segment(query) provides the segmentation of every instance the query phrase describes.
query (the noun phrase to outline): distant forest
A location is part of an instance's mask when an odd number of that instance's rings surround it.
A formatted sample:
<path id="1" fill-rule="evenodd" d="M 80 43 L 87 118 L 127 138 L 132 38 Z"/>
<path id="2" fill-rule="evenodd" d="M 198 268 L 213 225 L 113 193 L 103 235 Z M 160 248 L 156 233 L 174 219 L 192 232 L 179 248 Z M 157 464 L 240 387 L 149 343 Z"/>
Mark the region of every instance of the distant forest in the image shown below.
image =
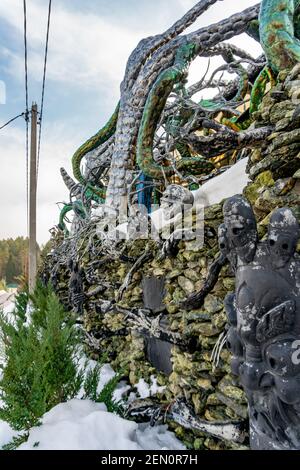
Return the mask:
<path id="1" fill-rule="evenodd" d="M 27 278 L 28 270 L 28 239 L 23 237 L 17 237 L 16 239 L 12 239 L 0 240 L 0 279 L 2 285 L 14 283 L 18 283 L 19 277 Z"/>

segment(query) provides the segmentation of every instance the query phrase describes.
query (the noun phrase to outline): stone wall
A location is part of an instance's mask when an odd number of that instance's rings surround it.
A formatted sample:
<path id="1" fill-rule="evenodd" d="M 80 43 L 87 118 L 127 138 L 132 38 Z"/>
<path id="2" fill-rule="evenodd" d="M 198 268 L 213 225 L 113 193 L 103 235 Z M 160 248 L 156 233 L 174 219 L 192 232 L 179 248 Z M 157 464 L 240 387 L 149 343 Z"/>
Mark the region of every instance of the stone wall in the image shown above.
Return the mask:
<path id="1" fill-rule="evenodd" d="M 214 288 L 206 298 L 203 307 L 196 310 L 184 311 L 178 304 L 191 293 L 201 289 L 210 265 L 218 257 L 217 229 L 222 221 L 222 202 L 205 210 L 205 235 L 203 248 L 197 251 L 191 249 L 191 242 L 180 241 L 176 256 L 168 257 L 161 262 L 159 247 L 154 241 L 138 240 L 132 243 L 125 242 L 118 247 L 118 253 L 107 254 L 100 243 L 93 243 L 93 250 L 89 249 L 90 240 L 82 238 L 76 247 L 76 253 L 84 272 L 84 292 L 88 295 L 84 303 L 83 321 L 86 332 L 90 335 L 89 348 L 91 356 L 97 360 L 105 353 L 115 370 L 121 370 L 133 388 L 141 377 L 150 382 L 151 375 L 156 375 L 158 384 L 166 387 L 155 399 L 167 406 L 179 397 L 185 397 L 197 416 L 208 421 L 247 421 L 247 405 L 244 393 L 230 372 L 230 355 L 225 345 L 221 351 L 218 363 L 212 360 L 212 352 L 221 335 L 226 331 L 226 318 L 223 302 L 225 295 L 234 289 L 234 277 L 228 266 L 224 267 Z M 297 101 L 296 94 L 300 77 L 300 67 L 296 67 L 288 77 L 281 73 L 279 84 L 269 92 L 255 116 L 256 126 L 274 125 L 274 131 L 261 148 L 252 151 L 249 159 L 248 170 L 251 181 L 244 190 L 244 194 L 252 204 L 257 218 L 260 237 L 265 237 L 270 215 L 275 208 L 286 206 L 291 207 L 300 221 L 300 106 Z M 159 371 L 148 361 L 146 345 L 153 333 L 133 325 L 125 311 L 144 307 L 142 281 L 149 276 L 165 280 L 165 312 L 149 313 L 151 321 L 158 318 L 165 329 L 173 334 L 175 339 L 170 345 L 172 370 L 169 375 Z M 170 422 L 177 435 L 192 449 L 246 448 L 247 440 L 240 446 L 231 442 L 219 440 L 204 433 L 188 431 L 174 423 Z M 69 278 L 69 272 L 63 264 L 57 267 L 56 278 L 56 290 L 66 303 Z M 152 255 L 134 274 L 120 301 L 119 290 L 135 261 L 148 250 Z M 116 307 L 105 313 L 104 301 L 116 300 Z"/>

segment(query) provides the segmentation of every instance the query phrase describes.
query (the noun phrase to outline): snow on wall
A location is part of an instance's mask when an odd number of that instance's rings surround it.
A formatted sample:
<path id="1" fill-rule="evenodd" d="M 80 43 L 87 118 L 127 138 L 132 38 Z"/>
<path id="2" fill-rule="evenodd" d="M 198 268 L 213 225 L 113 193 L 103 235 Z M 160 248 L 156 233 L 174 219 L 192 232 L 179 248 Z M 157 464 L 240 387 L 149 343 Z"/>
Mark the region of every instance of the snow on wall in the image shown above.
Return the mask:
<path id="1" fill-rule="evenodd" d="M 198 190 L 192 191 L 194 198 L 194 206 L 199 208 L 199 206 L 204 208 L 221 202 L 222 200 L 243 192 L 244 187 L 248 184 L 249 180 L 246 170 L 248 159 L 245 158 L 234 165 L 226 171 L 203 184 Z M 156 229 L 159 230 L 175 220 L 165 220 L 161 209 L 158 209 L 151 214 L 151 218 Z"/>

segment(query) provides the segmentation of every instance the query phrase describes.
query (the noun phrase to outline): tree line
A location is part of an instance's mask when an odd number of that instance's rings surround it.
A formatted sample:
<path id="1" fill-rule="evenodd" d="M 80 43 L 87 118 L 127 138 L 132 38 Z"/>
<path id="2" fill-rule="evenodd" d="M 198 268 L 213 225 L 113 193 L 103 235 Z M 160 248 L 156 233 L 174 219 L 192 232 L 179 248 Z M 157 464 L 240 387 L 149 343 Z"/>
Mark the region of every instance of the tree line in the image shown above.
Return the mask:
<path id="1" fill-rule="evenodd" d="M 8 238 L 10 239 L 0 240 L 0 281 L 3 281 L 3 284 L 18 283 L 20 277 L 27 279 L 28 273 L 28 238 L 20 237 L 15 238 L 17 239 Z"/>

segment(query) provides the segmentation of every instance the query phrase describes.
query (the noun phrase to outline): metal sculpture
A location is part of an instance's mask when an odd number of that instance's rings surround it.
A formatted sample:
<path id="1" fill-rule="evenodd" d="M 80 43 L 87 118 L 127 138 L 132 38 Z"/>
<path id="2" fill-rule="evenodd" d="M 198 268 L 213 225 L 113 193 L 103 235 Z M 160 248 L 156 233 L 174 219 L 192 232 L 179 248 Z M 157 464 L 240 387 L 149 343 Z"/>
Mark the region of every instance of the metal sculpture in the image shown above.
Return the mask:
<path id="1" fill-rule="evenodd" d="M 206 177 L 213 177 L 217 167 L 214 159 L 231 152 L 233 158 L 245 148 L 260 146 L 273 129 L 269 128 L 249 129 L 254 112 L 258 110 L 268 83 L 275 85 L 278 72 L 290 69 L 299 60 L 300 0 L 262 0 L 261 5 L 257 5 L 216 24 L 185 35 L 179 35 L 218 0 L 203 0 L 198 3 L 170 28 L 162 34 L 142 40 L 130 55 L 121 87 L 121 98 L 111 118 L 100 130 L 77 150 L 72 158 L 73 173 L 85 196 L 82 200 L 83 206 L 88 201 L 105 202 L 106 206 L 122 214 L 122 207 L 137 193 L 138 203 L 145 205 L 150 213 L 152 203 L 157 201 L 157 184 L 162 191 L 173 181 L 169 179 L 175 176 L 180 180 L 199 185 Z M 223 58 L 224 64 L 214 71 L 210 79 L 206 79 L 206 74 L 195 84 L 187 89 L 186 82 L 190 62 L 199 57 L 211 57 L 217 55 Z M 245 32 L 260 41 L 266 55 L 254 60 L 247 52 L 223 41 Z M 212 99 L 193 100 L 196 93 L 210 87 L 216 87 L 221 91 Z M 225 71 L 238 76 L 230 82 L 216 76 Z M 85 156 L 87 160 L 86 170 L 83 175 L 80 165 Z M 248 93 L 251 102 L 246 107 Z M 242 105 L 246 106 L 244 112 L 240 110 Z"/>
<path id="2" fill-rule="evenodd" d="M 85 298 L 84 290 L 83 285 L 83 279 L 84 273 L 77 262 L 71 259 L 69 263 L 69 268 L 71 273 L 69 283 L 69 302 L 72 307 L 73 311 L 79 314 L 79 315 L 83 314 L 83 306 Z"/>
<path id="3" fill-rule="evenodd" d="M 195 131 L 204 129 L 210 134 L 216 130 L 232 135 L 234 131 L 228 127 L 217 123 L 214 119 L 221 110 L 231 117 L 238 117 L 240 113 L 236 109 L 243 101 L 249 89 L 253 73 L 256 77 L 265 63 L 261 59 L 255 60 L 247 53 L 230 44 L 220 44 L 224 39 L 228 39 L 247 30 L 249 23 L 257 18 L 259 10 L 258 6 L 250 8 L 219 23 L 183 36 L 179 35 L 212 5 L 219 0 L 202 0 L 170 28 L 162 34 L 142 40 L 138 45 L 129 58 L 121 88 L 121 98 L 110 120 L 92 137 L 76 151 L 72 159 L 73 173 L 88 201 L 105 202 L 106 206 L 118 211 L 126 198 L 135 180 L 134 188 L 138 193 L 138 203 L 146 205 L 148 210 L 157 197 L 155 180 L 159 180 L 163 191 L 171 182 L 169 178 L 175 175 L 197 185 L 194 176 L 198 180 L 211 174 L 215 169 L 215 163 L 209 160 L 224 150 L 216 144 L 216 151 L 208 155 L 196 150 L 193 139 Z M 199 83 L 189 88 L 184 87 L 190 62 L 199 56 L 209 57 L 214 55 L 220 55 L 226 63 L 219 71 L 226 70 L 237 75 L 237 80 L 231 83 L 215 77 L 215 72 L 209 80 L 201 79 Z M 221 91 L 215 99 L 211 100 L 192 101 L 193 95 L 209 86 L 217 87 Z M 212 135 L 207 135 L 203 146 L 214 148 Z M 80 165 L 85 156 L 87 160 L 86 171 L 82 173 Z M 110 173 L 103 178 L 103 169 L 107 170 L 110 161 Z M 166 130 L 163 136 L 157 133 L 159 127 Z M 168 99 L 172 93 L 175 97 L 175 102 L 171 103 Z M 233 137 L 231 146 L 234 150 L 237 139 Z M 247 141 L 256 140 L 258 136 L 253 134 Z M 142 174 L 138 177 L 134 176 L 142 170 Z M 249 71 L 244 64 L 250 64 Z M 239 129 L 236 123 L 235 129 Z"/>

